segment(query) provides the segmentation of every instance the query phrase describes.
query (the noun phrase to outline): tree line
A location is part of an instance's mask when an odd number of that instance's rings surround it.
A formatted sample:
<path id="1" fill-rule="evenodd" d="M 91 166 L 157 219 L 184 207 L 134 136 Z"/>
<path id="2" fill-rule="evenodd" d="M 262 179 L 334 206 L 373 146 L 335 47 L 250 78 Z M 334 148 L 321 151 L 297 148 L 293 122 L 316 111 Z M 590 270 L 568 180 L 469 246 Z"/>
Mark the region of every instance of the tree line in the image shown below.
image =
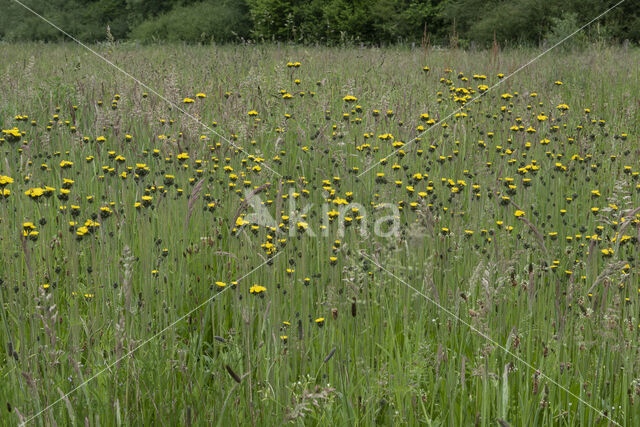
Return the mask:
<path id="1" fill-rule="evenodd" d="M 75 37 L 86 42 L 96 42 L 108 40 L 179 41 L 194 43 L 207 43 L 280 41 L 307 44 L 341 45 L 349 44 L 384 45 L 402 43 L 467 46 L 472 45 L 510 44 L 515 45 L 552 43 L 561 39 L 616 4 L 620 0 L 204 0 L 19 0 L 24 4 Z M 0 39 L 8 41 L 32 40 L 55 41 L 63 39 L 64 35 L 13 0 L 0 0 Z M 579 39 L 600 40 L 611 42 L 640 42 L 640 1 L 627 0 L 582 32 Z"/>

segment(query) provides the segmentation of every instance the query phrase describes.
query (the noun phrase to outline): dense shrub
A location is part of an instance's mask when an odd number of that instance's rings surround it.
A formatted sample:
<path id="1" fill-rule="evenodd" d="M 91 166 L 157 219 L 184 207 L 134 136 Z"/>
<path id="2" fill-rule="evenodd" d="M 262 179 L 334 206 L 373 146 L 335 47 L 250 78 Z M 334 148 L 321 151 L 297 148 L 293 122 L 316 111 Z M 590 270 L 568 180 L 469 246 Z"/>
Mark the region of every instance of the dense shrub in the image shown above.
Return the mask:
<path id="1" fill-rule="evenodd" d="M 487 47 L 495 40 L 501 44 L 547 44 L 564 34 L 569 34 L 615 4 L 618 0 L 199 0 L 25 0 L 27 5 L 79 39 L 91 42 L 105 40 L 107 25 L 116 41 L 129 38 L 146 41 L 226 42 L 244 39 L 290 41 L 307 44 L 343 44 L 347 43 L 386 44 L 401 42 L 421 42 L 426 35 L 431 44 L 448 44 L 453 34 L 463 47 L 473 42 Z M 620 42 L 628 39 L 633 42 L 640 42 L 640 1 L 626 1 L 587 28 L 571 45 L 579 45 L 594 39 Z M 60 32 L 12 0 L 0 0 L 0 40 L 58 40 L 64 38 Z"/>
<path id="2" fill-rule="evenodd" d="M 160 40 L 177 41 L 212 41 L 221 42 L 234 41 L 248 36 L 249 22 L 248 10 L 244 2 L 236 0 L 226 0 L 213 2 L 202 2 L 184 6 L 178 6 L 166 13 L 145 21 L 133 29 L 130 36 L 134 39 L 146 41 Z"/>

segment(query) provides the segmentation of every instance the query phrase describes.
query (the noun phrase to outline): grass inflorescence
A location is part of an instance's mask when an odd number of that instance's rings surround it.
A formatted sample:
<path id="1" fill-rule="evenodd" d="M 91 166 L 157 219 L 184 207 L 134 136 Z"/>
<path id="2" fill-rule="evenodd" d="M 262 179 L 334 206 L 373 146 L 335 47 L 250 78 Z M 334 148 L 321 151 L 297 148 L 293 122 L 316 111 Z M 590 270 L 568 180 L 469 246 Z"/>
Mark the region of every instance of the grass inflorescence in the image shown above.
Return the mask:
<path id="1" fill-rule="evenodd" d="M 582 52 L 551 52 L 515 75 L 509 75 L 539 52 L 523 50 L 486 53 L 453 50 L 341 49 L 261 45 L 227 47 L 100 45 L 94 49 L 163 96 L 164 100 L 77 45 L 2 44 L 0 86 L 0 289 L 3 322 L 0 394 L 8 423 L 135 425 L 139 424 L 270 425 L 281 423 L 494 425 L 498 421 L 512 424 L 635 425 L 640 412 L 638 242 L 640 195 L 638 50 L 595 46 Z"/>

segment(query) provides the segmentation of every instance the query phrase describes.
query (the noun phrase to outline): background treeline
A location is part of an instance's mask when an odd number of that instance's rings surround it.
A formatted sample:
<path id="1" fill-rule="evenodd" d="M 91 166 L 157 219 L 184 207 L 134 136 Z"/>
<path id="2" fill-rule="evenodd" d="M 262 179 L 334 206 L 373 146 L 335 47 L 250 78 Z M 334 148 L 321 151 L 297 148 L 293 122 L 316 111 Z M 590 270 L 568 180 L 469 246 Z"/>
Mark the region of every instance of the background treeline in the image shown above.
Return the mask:
<path id="1" fill-rule="evenodd" d="M 377 44 L 408 43 L 467 46 L 474 44 L 487 46 L 495 41 L 501 44 L 547 44 L 560 40 L 620 0 L 607 0 L 204 0 L 19 0 L 79 39 L 90 42 L 116 40 L 211 42 L 264 41 L 278 40 L 309 44 L 337 44 L 354 43 Z M 0 0 L 0 40 L 60 40 L 64 35 L 12 0 Z M 616 42 L 628 40 L 637 44 L 640 40 L 640 0 L 627 0 L 579 36 L 581 40 L 594 39 Z"/>

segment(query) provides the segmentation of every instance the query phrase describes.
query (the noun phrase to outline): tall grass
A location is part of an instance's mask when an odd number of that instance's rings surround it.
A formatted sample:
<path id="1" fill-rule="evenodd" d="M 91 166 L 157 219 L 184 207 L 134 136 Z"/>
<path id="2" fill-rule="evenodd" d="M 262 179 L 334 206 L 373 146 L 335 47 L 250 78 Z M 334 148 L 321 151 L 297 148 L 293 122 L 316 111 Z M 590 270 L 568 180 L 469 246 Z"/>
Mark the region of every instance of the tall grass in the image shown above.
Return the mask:
<path id="1" fill-rule="evenodd" d="M 431 129 L 419 119 L 422 112 L 437 120 L 457 111 L 451 88 L 491 85 L 536 55 L 538 51 L 468 52 L 455 50 L 335 49 L 267 45 L 226 47 L 98 45 L 98 52 L 216 130 L 217 135 L 146 90 L 82 48 L 68 44 L 0 44 L 0 128 L 25 131 L 19 142 L 2 141 L 0 175 L 12 177 L 11 195 L 0 201 L 0 288 L 3 321 L 0 395 L 8 410 L 1 419 L 10 426 L 41 412 L 33 424 L 148 425 L 398 424 L 493 425 L 500 420 L 512 424 L 608 425 L 610 418 L 623 425 L 638 424 L 638 221 L 638 133 L 639 51 L 597 46 L 581 52 L 551 52 L 475 102 L 466 103 L 466 117 L 451 117 Z M 386 202 L 402 206 L 398 237 L 362 236 L 356 223 L 339 233 L 340 218 L 328 223 L 322 205 L 349 192 L 365 209 L 369 224 L 391 211 L 372 207 Z M 233 226 L 245 196 L 247 191 L 270 183 L 257 195 L 280 224 L 296 191 L 298 209 L 311 202 L 306 221 L 315 234 Z M 378 263 L 505 347 L 501 349 L 379 268 Z M 399 141 L 419 140 L 404 147 L 405 157 L 389 156 L 396 148 L 377 137 L 387 132 Z M 53 196 L 34 202 L 24 191 L 41 185 L 56 188 Z M 76 230 L 93 215 L 101 226 L 78 241 Z M 36 241 L 23 237 L 23 222 L 32 222 L 39 233 Z M 57 199 L 65 179 L 73 180 L 68 201 Z M 135 178 L 137 163 L 147 164 L 149 174 Z M 516 187 L 507 204 L 500 202 L 509 190 L 510 177 Z M 537 129 L 535 133 L 509 130 L 514 124 Z M 256 296 L 248 291 L 255 283 L 267 289 Z M 534 371 L 508 353 L 505 348 L 538 369 Z M 113 214 L 100 219 L 100 207 L 109 207 Z M 262 245 L 269 241 L 278 249 L 268 254 Z M 152 197 L 150 206 L 137 206 L 145 195 Z M 353 105 L 342 100 L 348 94 L 359 98 Z M 175 185 L 167 185 L 164 175 L 174 175 Z M 571 108 L 562 115 L 556 107 L 561 103 Z M 486 74 L 488 80 L 474 81 L 473 74 Z M 72 216 L 72 205 L 80 206 L 78 218 Z M 283 101 L 281 89 L 295 96 Z M 384 172 L 387 184 L 375 179 Z M 513 216 L 521 208 L 524 220 Z"/>

